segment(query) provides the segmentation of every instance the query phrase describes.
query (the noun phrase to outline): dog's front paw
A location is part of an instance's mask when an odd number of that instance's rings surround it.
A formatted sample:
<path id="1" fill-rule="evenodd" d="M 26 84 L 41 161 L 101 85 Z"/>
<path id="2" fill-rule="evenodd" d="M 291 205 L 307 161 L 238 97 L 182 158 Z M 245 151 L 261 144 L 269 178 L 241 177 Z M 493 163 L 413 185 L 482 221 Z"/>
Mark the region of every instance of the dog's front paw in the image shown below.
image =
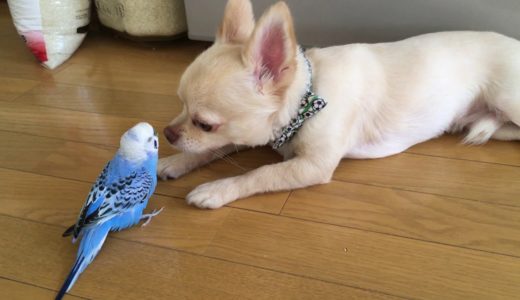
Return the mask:
<path id="1" fill-rule="evenodd" d="M 200 208 L 211 209 L 216 209 L 221 207 L 237 199 L 238 197 L 238 189 L 235 182 L 233 178 L 224 179 L 200 185 L 188 194 L 186 199 L 188 204 L 196 206 Z"/>
<path id="2" fill-rule="evenodd" d="M 183 160 L 183 154 L 177 154 L 171 156 L 159 159 L 157 166 L 157 176 L 163 180 L 172 179 L 178 178 L 186 172 L 186 168 L 185 164 Z"/>

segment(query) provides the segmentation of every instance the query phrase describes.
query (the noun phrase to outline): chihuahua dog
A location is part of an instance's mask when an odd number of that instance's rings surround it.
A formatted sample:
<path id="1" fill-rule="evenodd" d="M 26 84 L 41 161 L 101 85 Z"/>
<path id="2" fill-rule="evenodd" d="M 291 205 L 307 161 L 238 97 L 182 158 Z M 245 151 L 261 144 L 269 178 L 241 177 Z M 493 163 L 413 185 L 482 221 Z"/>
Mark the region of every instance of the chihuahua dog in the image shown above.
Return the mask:
<path id="1" fill-rule="evenodd" d="M 158 176 L 162 178 L 176 178 L 217 158 L 221 154 L 234 152 L 236 145 L 248 148 L 272 143 L 285 158 L 283 162 L 264 166 L 239 176 L 219 180 L 198 186 L 187 197 L 188 203 L 204 208 L 215 209 L 240 198 L 263 192 L 289 190 L 329 182 L 340 160 L 345 157 L 362 159 L 379 158 L 400 153 L 411 146 L 449 132 L 465 132 L 464 143 L 481 144 L 491 138 L 501 140 L 520 140 L 520 42 L 495 33 L 473 32 L 446 32 L 423 35 L 392 43 L 372 44 L 356 44 L 303 51 L 298 46 L 289 9 L 284 2 L 279 2 L 266 11 L 255 25 L 250 0 L 229 0 L 214 44 L 199 56 L 187 69 L 181 78 L 178 94 L 184 105 L 183 112 L 165 128 L 164 133 L 170 144 L 183 152 L 158 161 Z"/>

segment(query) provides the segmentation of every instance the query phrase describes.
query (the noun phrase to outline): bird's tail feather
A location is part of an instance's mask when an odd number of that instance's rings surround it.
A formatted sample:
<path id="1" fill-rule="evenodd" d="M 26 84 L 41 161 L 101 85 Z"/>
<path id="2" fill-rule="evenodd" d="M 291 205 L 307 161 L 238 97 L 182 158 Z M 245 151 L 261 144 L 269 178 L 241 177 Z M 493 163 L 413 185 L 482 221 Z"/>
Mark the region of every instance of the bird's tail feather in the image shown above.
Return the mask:
<path id="1" fill-rule="evenodd" d="M 57 300 L 61 300 L 65 294 L 72 286 L 75 281 L 79 275 L 79 271 L 80 267 L 83 263 L 85 258 L 81 257 L 80 259 L 76 260 L 76 261 L 73 267 L 63 285 L 57 295 L 55 299 Z"/>
<path id="2" fill-rule="evenodd" d="M 55 299 L 60 300 L 72 287 L 80 275 L 92 261 L 94 259 L 101 248 L 108 234 L 110 228 L 107 224 L 103 224 L 98 227 L 91 228 L 86 230 L 81 240 L 76 261 L 62 287 L 58 293 Z"/>
<path id="3" fill-rule="evenodd" d="M 62 237 L 66 237 L 72 235 L 74 231 L 76 224 L 74 224 L 68 228 L 62 235 Z"/>

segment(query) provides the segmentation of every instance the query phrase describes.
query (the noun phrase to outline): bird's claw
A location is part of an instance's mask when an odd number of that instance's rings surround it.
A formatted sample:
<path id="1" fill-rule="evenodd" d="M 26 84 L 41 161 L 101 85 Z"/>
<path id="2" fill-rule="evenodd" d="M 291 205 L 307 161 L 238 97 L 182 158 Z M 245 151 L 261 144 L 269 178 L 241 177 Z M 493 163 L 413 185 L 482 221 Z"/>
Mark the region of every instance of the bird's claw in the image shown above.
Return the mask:
<path id="1" fill-rule="evenodd" d="M 146 214 L 141 217 L 141 219 L 146 219 L 146 220 L 141 226 L 141 227 L 145 227 L 146 226 L 150 223 L 151 219 L 160 213 L 165 208 L 163 207 L 158 210 L 153 209 L 152 213 Z"/>

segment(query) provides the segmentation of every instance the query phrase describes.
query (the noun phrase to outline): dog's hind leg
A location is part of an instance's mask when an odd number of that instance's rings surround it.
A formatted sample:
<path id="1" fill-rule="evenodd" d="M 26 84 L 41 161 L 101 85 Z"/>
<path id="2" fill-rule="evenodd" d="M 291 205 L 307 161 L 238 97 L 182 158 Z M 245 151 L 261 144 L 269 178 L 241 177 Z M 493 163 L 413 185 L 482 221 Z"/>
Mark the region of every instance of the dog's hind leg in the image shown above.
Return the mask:
<path id="1" fill-rule="evenodd" d="M 513 123 L 509 123 L 505 124 L 497 130 L 495 131 L 491 137 L 492 139 L 504 141 L 509 141 L 520 140 L 520 127 L 516 125 Z"/>
<path id="2" fill-rule="evenodd" d="M 491 138 L 498 140 L 510 141 L 515 140 L 520 140 L 520 93 L 516 93 L 516 97 L 512 97 L 505 101 L 500 101 L 498 108 L 502 115 L 502 119 L 504 123 L 493 133 Z M 516 101 L 510 99 L 512 99 L 519 99 Z"/>
<path id="3" fill-rule="evenodd" d="M 502 127 L 503 121 L 499 120 L 496 115 L 492 114 L 487 114 L 473 122 L 467 126 L 468 132 L 463 141 L 464 143 L 469 144 L 474 144 L 476 145 L 485 143 L 492 137 L 494 133 Z"/>
<path id="4" fill-rule="evenodd" d="M 491 138 L 498 140 L 503 140 L 507 141 L 514 140 L 520 140 L 520 92 L 519 83 L 516 74 L 520 75 L 520 68 L 517 72 L 511 72 L 510 76 L 499 85 L 487 95 L 487 112 L 485 112 L 474 121 L 467 125 L 468 133 L 464 139 L 464 143 L 475 144 L 481 144 L 486 142 Z"/>

